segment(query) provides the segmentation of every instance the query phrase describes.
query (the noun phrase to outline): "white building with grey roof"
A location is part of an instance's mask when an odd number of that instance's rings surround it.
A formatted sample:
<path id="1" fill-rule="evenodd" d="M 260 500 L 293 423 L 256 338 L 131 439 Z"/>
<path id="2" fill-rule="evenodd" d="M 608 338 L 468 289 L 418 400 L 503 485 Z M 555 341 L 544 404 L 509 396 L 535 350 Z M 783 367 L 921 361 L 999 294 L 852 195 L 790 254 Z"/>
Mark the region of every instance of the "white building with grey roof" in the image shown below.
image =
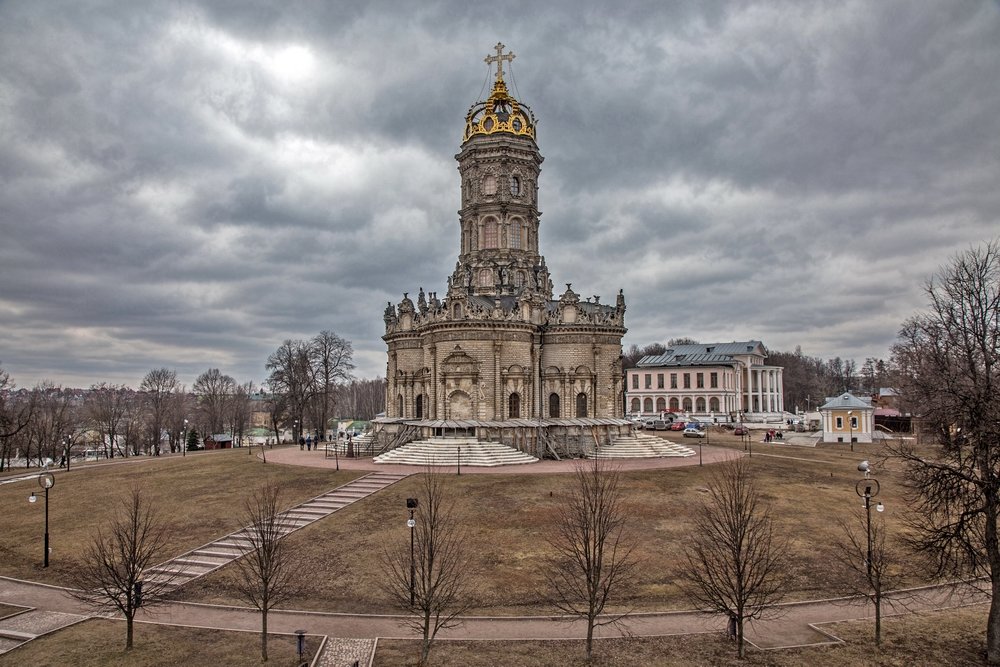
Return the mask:
<path id="1" fill-rule="evenodd" d="M 720 421 L 736 421 L 747 415 L 764 415 L 784 412 L 782 367 L 766 365 L 768 353 L 763 343 L 755 340 L 720 343 L 676 345 L 663 354 L 643 357 L 636 366 L 626 372 L 626 405 L 630 414 L 646 416 L 667 412 L 711 418 Z"/>

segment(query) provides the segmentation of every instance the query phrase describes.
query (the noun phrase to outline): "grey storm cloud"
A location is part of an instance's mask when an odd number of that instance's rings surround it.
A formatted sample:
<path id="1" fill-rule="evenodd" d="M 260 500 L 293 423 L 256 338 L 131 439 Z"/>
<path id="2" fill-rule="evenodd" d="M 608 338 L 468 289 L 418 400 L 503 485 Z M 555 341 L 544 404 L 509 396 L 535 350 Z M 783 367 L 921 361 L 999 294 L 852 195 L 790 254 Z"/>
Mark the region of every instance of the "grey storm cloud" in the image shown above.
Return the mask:
<path id="1" fill-rule="evenodd" d="M 514 94 L 535 111 L 544 162 L 540 185 L 541 247 L 556 283 L 609 302 L 623 288 L 628 302 L 626 345 L 690 336 L 703 341 L 760 338 L 771 348 L 827 357 L 885 357 L 901 322 L 923 304 L 922 283 L 953 253 L 995 237 L 1000 211 L 1000 89 L 994 83 L 1000 59 L 1000 20 L 996 3 L 912 4 L 898 0 L 831 2 L 629 2 L 610 10 L 603 2 L 505 3 L 501 12 L 465 2 L 21 2 L 0 3 L 0 363 L 22 387 L 45 379 L 78 387 L 105 380 L 135 385 L 151 367 L 175 367 L 186 382 L 213 366 L 241 380 L 263 380 L 265 357 L 287 338 L 306 338 L 328 328 L 353 341 L 359 376 L 383 374 L 382 309 L 421 288 L 443 294 L 458 251 L 459 182 L 455 161 L 467 108 L 488 93 L 489 73 L 483 59 L 499 39 L 517 54 L 509 78 Z"/>

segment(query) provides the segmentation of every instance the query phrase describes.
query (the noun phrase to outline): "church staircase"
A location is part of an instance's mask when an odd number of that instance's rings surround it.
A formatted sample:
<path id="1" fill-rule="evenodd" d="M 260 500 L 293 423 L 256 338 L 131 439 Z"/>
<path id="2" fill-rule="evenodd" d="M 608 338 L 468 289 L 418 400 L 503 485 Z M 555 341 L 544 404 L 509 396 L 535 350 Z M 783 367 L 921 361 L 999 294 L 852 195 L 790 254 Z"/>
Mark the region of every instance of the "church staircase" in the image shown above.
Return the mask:
<path id="1" fill-rule="evenodd" d="M 374 457 L 374 462 L 384 464 L 395 464 L 419 466 L 454 466 L 487 467 L 526 464 L 537 462 L 537 458 L 500 443 L 488 441 L 480 441 L 475 438 L 451 437 L 433 437 L 428 439 L 413 441 Z"/>
<path id="2" fill-rule="evenodd" d="M 633 435 L 615 437 L 609 445 L 592 448 L 588 455 L 595 458 L 610 459 L 635 458 L 687 457 L 697 454 L 694 450 L 686 446 L 673 443 L 660 437 L 646 434 L 636 431 Z"/>
<path id="3" fill-rule="evenodd" d="M 143 578 L 148 581 L 162 581 L 171 589 L 180 586 L 217 569 L 241 557 L 251 544 L 248 535 L 252 528 L 247 527 L 146 570 Z M 405 478 L 408 474 L 383 472 L 371 473 L 289 509 L 279 514 L 282 536 L 300 529 Z"/>

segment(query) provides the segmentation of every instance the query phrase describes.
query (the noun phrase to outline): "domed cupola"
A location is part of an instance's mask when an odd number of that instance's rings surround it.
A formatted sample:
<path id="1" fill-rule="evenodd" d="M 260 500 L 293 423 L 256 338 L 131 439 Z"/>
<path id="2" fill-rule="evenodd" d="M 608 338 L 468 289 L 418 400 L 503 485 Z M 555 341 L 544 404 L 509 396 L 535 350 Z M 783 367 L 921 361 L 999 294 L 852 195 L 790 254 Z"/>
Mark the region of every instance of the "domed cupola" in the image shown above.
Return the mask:
<path id="1" fill-rule="evenodd" d="M 504 44 L 498 43 L 495 48 L 498 55 L 485 57 L 486 64 L 497 63 L 496 79 L 490 97 L 484 102 L 478 102 L 471 107 L 466 117 L 466 123 L 463 139 L 463 143 L 474 136 L 501 133 L 530 137 L 535 140 L 535 119 L 529 107 L 510 96 L 503 78 L 503 61 L 511 62 L 515 57 L 513 53 L 503 54 Z"/>

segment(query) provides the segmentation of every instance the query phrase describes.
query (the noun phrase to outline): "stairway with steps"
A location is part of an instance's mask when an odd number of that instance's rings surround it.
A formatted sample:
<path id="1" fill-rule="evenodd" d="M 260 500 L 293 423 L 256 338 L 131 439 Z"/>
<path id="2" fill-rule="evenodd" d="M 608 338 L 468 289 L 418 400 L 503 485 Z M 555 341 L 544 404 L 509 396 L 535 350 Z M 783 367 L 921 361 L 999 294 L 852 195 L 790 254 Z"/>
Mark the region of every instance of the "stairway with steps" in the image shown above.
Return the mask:
<path id="1" fill-rule="evenodd" d="M 26 609 L 26 611 L 13 614 L 0 619 L 0 655 L 14 649 L 28 641 L 87 619 L 85 615 L 35 609 Z"/>
<path id="2" fill-rule="evenodd" d="M 511 447 L 491 441 L 480 441 L 474 438 L 448 437 L 435 437 L 427 439 L 414 441 L 375 457 L 373 462 L 384 464 L 397 464 L 417 466 L 457 466 L 460 462 L 462 466 L 477 467 L 487 467 L 526 464 L 537 462 L 537 458 L 521 452 Z"/>
<path id="3" fill-rule="evenodd" d="M 622 458 L 639 458 L 684 457 L 693 456 L 697 453 L 692 449 L 683 445 L 676 444 L 656 436 L 637 432 L 633 435 L 621 436 L 613 439 L 610 445 L 605 445 L 599 448 L 592 448 L 589 453 L 590 457 L 607 459 Z"/>
<path id="4" fill-rule="evenodd" d="M 180 586 L 236 560 L 251 543 L 248 537 L 251 527 L 247 527 L 144 571 L 144 580 L 149 581 L 170 581 L 170 589 Z M 406 477 L 406 473 L 373 472 L 287 510 L 279 515 L 282 534 L 286 535 L 328 516 L 334 512 L 393 484 Z"/>

